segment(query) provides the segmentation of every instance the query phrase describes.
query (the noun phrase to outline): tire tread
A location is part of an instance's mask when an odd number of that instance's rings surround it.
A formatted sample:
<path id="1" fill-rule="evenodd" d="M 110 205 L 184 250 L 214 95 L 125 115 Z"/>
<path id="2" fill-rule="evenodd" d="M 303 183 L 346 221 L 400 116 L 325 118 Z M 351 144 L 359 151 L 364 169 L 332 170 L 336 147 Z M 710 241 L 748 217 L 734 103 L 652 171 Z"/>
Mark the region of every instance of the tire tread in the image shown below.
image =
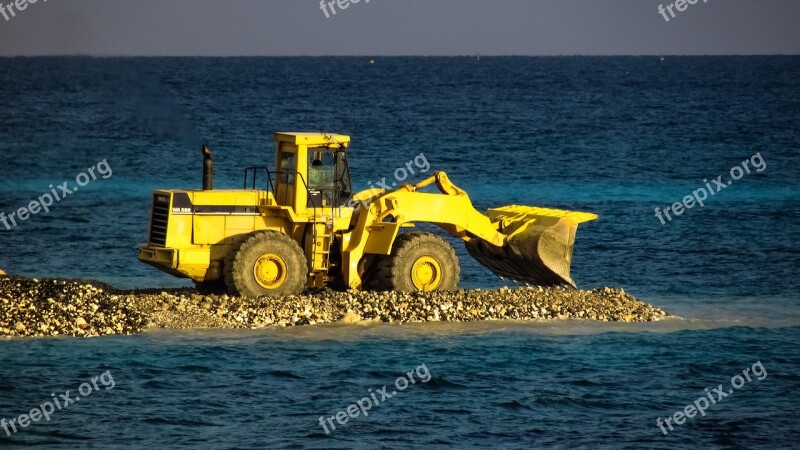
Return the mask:
<path id="1" fill-rule="evenodd" d="M 460 275 L 460 268 L 458 258 L 452 246 L 439 236 L 430 232 L 414 231 L 398 236 L 393 245 L 391 254 L 380 258 L 370 282 L 369 288 L 380 291 L 399 290 L 411 291 L 410 286 L 406 286 L 405 279 L 402 269 L 404 255 L 425 244 L 433 244 L 439 247 L 444 253 L 441 257 L 440 265 L 447 265 L 452 272 L 448 280 L 443 280 L 438 290 L 456 290 Z M 445 272 L 449 271 L 445 268 Z"/>
<path id="2" fill-rule="evenodd" d="M 286 282 L 279 288 L 270 293 L 256 294 L 260 295 L 281 296 L 297 295 L 305 289 L 308 270 L 305 256 L 298 243 L 285 234 L 277 231 L 261 231 L 250 234 L 243 239 L 226 255 L 223 268 L 225 283 L 230 294 L 244 296 L 254 296 L 255 292 L 246 292 L 246 287 L 251 280 L 247 278 L 252 276 L 249 264 L 238 257 L 252 248 L 265 242 L 275 242 L 286 246 L 290 253 L 289 255 L 281 255 L 294 259 L 294 261 L 286 261 L 288 273 Z M 292 272 L 292 266 L 297 266 L 299 274 Z"/>

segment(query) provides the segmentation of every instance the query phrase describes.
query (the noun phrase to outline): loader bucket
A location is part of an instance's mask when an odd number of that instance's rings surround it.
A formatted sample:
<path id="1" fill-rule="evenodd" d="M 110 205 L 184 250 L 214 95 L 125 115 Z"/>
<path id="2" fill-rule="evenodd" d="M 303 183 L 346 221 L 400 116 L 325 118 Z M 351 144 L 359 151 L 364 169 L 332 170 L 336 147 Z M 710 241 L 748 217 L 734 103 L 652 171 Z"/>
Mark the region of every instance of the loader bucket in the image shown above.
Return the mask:
<path id="1" fill-rule="evenodd" d="M 496 223 L 500 232 L 508 236 L 505 245 L 499 247 L 479 238 L 472 239 L 466 243 L 467 250 L 472 256 L 498 276 L 541 286 L 567 286 L 576 287 L 570 276 L 571 260 L 576 231 L 578 224 L 596 219 L 597 214 L 544 208 L 511 205 L 487 210 L 492 223 Z"/>

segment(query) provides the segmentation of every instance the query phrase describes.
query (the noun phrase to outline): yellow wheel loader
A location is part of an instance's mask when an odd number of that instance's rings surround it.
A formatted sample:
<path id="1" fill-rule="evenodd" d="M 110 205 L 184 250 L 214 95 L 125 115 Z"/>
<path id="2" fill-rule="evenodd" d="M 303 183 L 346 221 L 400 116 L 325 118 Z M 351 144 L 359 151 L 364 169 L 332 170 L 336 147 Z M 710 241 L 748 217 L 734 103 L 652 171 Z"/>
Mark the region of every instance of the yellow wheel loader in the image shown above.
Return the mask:
<path id="1" fill-rule="evenodd" d="M 350 137 L 334 134 L 281 132 L 274 134 L 277 149 L 275 170 L 261 166 L 245 168 L 243 190 L 213 190 L 213 162 L 210 149 L 203 147 L 203 189 L 193 190 L 155 190 L 153 196 L 148 243 L 140 245 L 138 259 L 174 276 L 192 278 L 200 291 L 223 291 L 242 296 L 283 296 L 300 294 L 306 287 L 322 287 L 408 291 L 455 290 L 459 280 L 459 263 L 453 248 L 442 238 L 432 233 L 400 230 L 428 222 L 465 241 L 469 253 L 498 276 L 541 286 L 576 286 L 569 274 L 577 224 L 598 218 L 595 214 L 524 206 L 507 206 L 488 210 L 486 215 L 475 210 L 466 192 L 453 185 L 442 171 L 414 185 L 407 184 L 393 190 L 370 189 L 353 194 L 347 155 Z M 439 192 L 422 191 L 433 184 Z"/>

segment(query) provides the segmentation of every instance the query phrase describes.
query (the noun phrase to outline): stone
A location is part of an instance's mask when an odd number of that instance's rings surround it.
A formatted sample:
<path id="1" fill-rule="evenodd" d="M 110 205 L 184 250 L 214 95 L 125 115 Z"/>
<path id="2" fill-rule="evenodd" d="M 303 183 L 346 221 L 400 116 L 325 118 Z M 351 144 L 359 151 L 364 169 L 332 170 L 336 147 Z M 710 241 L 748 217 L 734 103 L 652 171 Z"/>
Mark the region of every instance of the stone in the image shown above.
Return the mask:
<path id="1" fill-rule="evenodd" d="M 345 323 L 349 323 L 351 324 L 360 322 L 362 319 L 360 315 L 352 311 L 348 311 L 342 318 L 339 322 Z"/>
<path id="2" fill-rule="evenodd" d="M 354 291 L 339 292 L 328 289 L 309 289 L 301 295 L 281 298 L 243 298 L 227 296 L 201 295 L 190 289 L 135 291 L 120 291 L 101 284 L 61 280 L 37 280 L 14 276 L 0 277 L 0 334 L 21 336 L 46 335 L 96 336 L 104 334 L 133 334 L 153 327 L 182 328 L 238 328 L 247 329 L 269 326 L 300 326 L 338 322 L 342 323 L 447 321 L 458 322 L 485 320 L 551 320 L 573 318 L 608 321 L 632 322 L 660 320 L 669 315 L 664 311 L 646 304 L 621 290 L 606 287 L 588 291 L 535 287 L 504 288 L 500 290 L 477 289 L 448 292 L 409 293 Z"/>

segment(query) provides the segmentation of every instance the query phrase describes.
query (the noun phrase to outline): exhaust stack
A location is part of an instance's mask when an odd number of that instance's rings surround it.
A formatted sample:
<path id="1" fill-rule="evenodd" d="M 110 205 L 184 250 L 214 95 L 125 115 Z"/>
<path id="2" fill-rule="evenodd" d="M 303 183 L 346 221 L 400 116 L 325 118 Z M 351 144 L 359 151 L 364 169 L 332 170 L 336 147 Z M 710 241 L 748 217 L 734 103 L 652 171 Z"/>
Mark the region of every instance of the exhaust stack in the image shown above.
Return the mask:
<path id="1" fill-rule="evenodd" d="M 203 159 L 203 190 L 213 190 L 213 165 L 212 152 L 207 146 L 203 145 L 202 147 Z"/>

